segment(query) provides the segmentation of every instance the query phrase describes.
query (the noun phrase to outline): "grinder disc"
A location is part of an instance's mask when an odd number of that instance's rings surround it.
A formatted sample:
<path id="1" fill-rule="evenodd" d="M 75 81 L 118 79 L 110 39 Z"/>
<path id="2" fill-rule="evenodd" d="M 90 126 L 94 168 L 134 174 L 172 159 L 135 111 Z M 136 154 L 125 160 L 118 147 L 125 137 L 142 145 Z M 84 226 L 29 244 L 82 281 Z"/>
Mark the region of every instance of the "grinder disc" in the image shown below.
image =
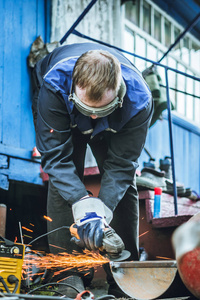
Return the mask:
<path id="1" fill-rule="evenodd" d="M 120 253 L 116 254 L 108 254 L 108 253 L 104 256 L 106 257 L 111 261 L 123 261 L 129 258 L 131 254 L 128 250 L 124 250 Z"/>

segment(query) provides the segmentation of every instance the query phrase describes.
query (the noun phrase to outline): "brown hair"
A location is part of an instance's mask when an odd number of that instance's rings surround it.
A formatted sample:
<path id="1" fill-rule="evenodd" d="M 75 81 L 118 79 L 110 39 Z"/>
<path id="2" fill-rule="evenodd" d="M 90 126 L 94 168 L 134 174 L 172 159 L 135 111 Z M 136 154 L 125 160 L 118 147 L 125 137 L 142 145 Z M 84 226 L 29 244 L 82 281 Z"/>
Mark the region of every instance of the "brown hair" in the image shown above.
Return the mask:
<path id="1" fill-rule="evenodd" d="M 73 72 L 73 87 L 77 86 L 83 89 L 86 89 L 86 95 L 92 102 L 96 102 L 100 100 L 106 90 L 114 90 L 118 91 L 120 85 L 121 79 L 121 68 L 118 59 L 107 51 L 101 50 L 91 50 L 81 55 L 78 59 L 75 65 Z"/>

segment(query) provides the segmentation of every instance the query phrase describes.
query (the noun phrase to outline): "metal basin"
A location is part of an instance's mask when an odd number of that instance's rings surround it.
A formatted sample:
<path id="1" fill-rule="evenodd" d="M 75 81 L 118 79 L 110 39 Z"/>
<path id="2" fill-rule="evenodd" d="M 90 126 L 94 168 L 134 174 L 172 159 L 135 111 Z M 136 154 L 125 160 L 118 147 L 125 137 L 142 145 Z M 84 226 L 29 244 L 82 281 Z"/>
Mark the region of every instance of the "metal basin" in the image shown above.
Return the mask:
<path id="1" fill-rule="evenodd" d="M 110 262 L 111 271 L 116 282 L 121 289 L 123 291 L 132 298 L 139 299 L 154 299 L 160 296 L 169 288 L 175 277 L 177 271 L 176 262 L 175 260 L 168 260 L 166 261 L 148 261 L 126 262 Z"/>

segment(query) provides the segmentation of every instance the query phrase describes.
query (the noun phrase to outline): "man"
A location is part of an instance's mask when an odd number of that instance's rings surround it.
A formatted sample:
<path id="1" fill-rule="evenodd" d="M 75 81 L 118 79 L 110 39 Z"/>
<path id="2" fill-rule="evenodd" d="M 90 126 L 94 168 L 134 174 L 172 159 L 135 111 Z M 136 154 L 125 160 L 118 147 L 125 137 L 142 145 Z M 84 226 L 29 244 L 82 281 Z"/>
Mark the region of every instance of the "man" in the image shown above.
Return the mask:
<path id="1" fill-rule="evenodd" d="M 36 129 L 36 143 L 41 156 L 42 168 L 49 176 L 49 184 L 47 206 L 47 214 L 53 221 L 48 223 L 48 231 L 65 225 L 70 226 L 74 221 L 80 238 L 72 237 L 75 244 L 70 241 L 71 236 L 69 231 L 63 229 L 49 235 L 50 251 L 54 253 L 66 251 L 70 253 L 75 249 L 80 251 L 80 247 L 92 250 L 98 250 L 102 245 L 103 233 L 108 224 L 116 231 L 117 237 L 121 238 L 125 245 L 125 249 L 131 252 L 130 259 L 138 260 L 138 197 L 135 176 L 135 172 L 138 165 L 137 161 L 143 148 L 152 114 L 152 98 L 149 88 L 136 68 L 121 53 L 108 47 L 92 43 L 83 43 L 59 47 L 38 62 L 34 70 L 35 90 L 33 105 L 34 120 Z M 90 197 L 82 182 L 83 176 L 85 155 L 87 144 L 90 146 L 99 168 L 101 176 L 101 186 L 98 198 Z M 109 293 L 118 296 L 117 291 L 118 289 L 111 276 L 107 276 L 110 284 Z"/>

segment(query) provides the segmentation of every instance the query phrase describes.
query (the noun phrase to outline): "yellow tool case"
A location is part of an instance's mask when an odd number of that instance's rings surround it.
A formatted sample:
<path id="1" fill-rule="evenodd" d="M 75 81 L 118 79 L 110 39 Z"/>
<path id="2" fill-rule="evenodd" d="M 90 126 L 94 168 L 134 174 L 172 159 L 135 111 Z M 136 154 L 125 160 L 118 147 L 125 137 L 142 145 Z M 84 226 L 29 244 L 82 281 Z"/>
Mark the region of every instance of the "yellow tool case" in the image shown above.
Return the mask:
<path id="1" fill-rule="evenodd" d="M 22 244 L 15 243 L 3 238 L 0 238 L 4 241 L 0 241 L 0 290 L 4 293 L 19 293 L 20 291 L 21 278 L 23 261 L 25 249 L 25 246 Z"/>

